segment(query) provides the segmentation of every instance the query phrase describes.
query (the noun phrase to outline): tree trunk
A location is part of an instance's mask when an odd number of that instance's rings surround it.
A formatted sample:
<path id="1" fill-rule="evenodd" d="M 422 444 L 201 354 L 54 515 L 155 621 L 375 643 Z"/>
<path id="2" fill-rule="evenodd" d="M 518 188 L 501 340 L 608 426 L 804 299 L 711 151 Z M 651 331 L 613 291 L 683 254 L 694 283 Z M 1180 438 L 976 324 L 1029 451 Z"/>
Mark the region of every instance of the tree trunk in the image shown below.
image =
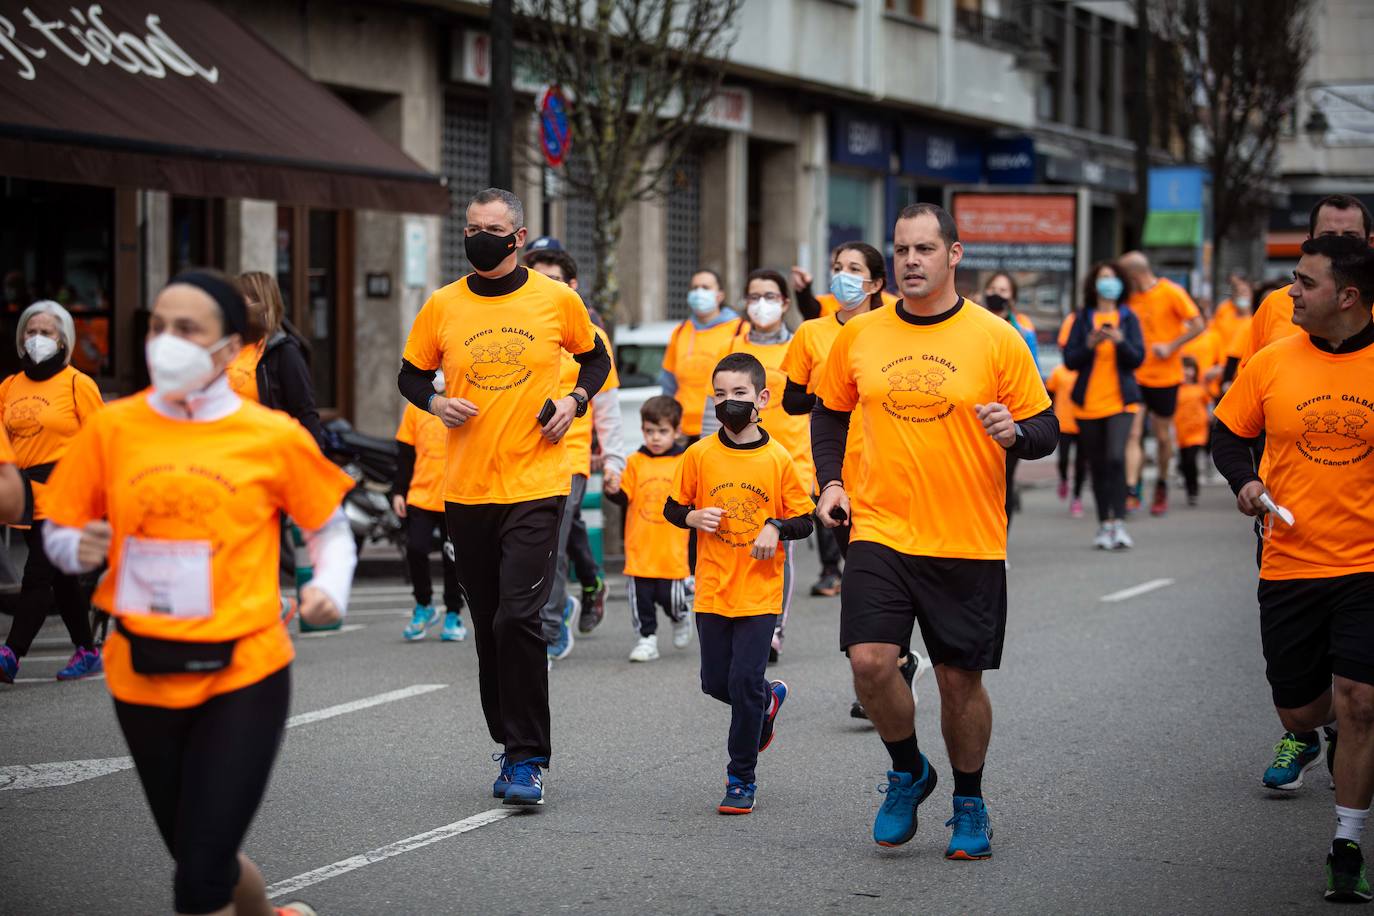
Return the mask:
<path id="1" fill-rule="evenodd" d="M 597 212 L 592 240 L 594 256 L 596 263 L 596 278 L 591 294 L 592 304 L 602 316 L 609 328 L 613 329 L 622 317 L 619 313 L 619 284 L 617 272 L 618 252 L 622 229 L 622 218 L 618 209 L 611 213 Z"/>

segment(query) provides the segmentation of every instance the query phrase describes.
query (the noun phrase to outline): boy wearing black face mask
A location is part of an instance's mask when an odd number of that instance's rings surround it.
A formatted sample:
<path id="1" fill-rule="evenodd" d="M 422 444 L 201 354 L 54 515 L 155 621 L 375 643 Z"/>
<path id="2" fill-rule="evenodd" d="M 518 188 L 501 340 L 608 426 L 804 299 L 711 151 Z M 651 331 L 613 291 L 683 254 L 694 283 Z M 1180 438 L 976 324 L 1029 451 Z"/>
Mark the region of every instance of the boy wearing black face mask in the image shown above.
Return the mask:
<path id="1" fill-rule="evenodd" d="M 728 740 L 727 793 L 717 809 L 722 814 L 749 814 L 754 806 L 757 755 L 771 743 L 775 719 L 789 688 L 781 681 L 768 682 L 765 674 L 773 632 L 782 598 L 785 556 L 777 547 L 781 540 L 801 540 L 811 535 L 813 505 L 787 451 L 758 426 L 759 411 L 769 404 L 765 367 L 752 354 L 732 353 L 718 363 L 713 374 L 715 412 L 723 427 L 717 435 L 695 442 L 682 457 L 663 515 L 674 525 L 699 530 L 695 610 L 702 659 L 701 674 L 703 692 L 731 706 L 732 716 Z"/>

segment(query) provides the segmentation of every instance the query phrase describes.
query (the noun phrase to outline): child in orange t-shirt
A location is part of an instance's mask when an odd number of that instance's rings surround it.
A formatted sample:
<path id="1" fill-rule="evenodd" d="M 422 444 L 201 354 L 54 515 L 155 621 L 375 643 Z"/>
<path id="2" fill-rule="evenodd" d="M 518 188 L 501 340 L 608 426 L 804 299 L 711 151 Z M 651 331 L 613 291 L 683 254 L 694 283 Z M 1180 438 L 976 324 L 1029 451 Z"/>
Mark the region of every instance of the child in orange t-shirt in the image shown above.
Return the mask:
<path id="1" fill-rule="evenodd" d="M 640 409 L 644 446 L 629 456 L 620 479 L 606 479 L 602 496 L 626 509 L 624 572 L 628 581 L 631 614 L 639 640 L 629 655 L 630 662 L 648 662 L 659 658 L 657 635 L 657 608 L 661 608 L 673 622 L 673 645 L 681 650 L 690 644 L 692 632 L 689 595 L 686 581 L 690 574 L 687 533 L 670 524 L 664 515 L 664 507 L 685 450 L 678 443 L 683 413 L 681 405 L 671 396 L 661 395 L 647 399 Z"/>
<path id="2" fill-rule="evenodd" d="M 1046 381 L 1046 386 L 1053 399 L 1053 408 L 1060 425 L 1060 439 L 1058 447 L 1058 496 L 1061 501 L 1072 497 L 1070 512 L 1072 517 L 1081 518 L 1084 512 L 1081 497 L 1086 471 L 1086 459 L 1078 438 L 1079 430 L 1075 408 L 1071 398 L 1072 392 L 1078 378 L 1078 373 L 1061 364 L 1055 368 Z M 1071 461 L 1073 465 L 1072 491 L 1069 482 L 1069 468 Z"/>
<path id="3" fill-rule="evenodd" d="M 719 361 L 712 376 L 716 416 L 723 426 L 718 434 L 695 442 L 684 454 L 663 511 L 666 518 L 678 527 L 698 530 L 695 611 L 701 654 L 702 691 L 732 707 L 728 744 L 727 791 L 717 810 L 723 814 L 749 814 L 754 806 L 756 758 L 772 741 L 776 716 L 789 691 L 786 684 L 765 679 L 774 628 L 782 602 L 785 559 L 780 541 L 806 539 L 814 529 L 811 514 L 814 508 L 788 451 L 759 427 L 759 414 L 769 403 L 766 370 L 754 355 L 734 352 Z"/>
<path id="4" fill-rule="evenodd" d="M 1188 506 L 1198 505 L 1199 489 L 1199 473 L 1198 458 L 1207 445 L 1210 420 L 1210 397 L 1204 385 L 1200 383 L 1198 363 L 1191 357 L 1183 357 L 1184 381 L 1179 390 L 1177 407 L 1174 420 L 1179 450 L 1179 467 L 1185 482 Z"/>

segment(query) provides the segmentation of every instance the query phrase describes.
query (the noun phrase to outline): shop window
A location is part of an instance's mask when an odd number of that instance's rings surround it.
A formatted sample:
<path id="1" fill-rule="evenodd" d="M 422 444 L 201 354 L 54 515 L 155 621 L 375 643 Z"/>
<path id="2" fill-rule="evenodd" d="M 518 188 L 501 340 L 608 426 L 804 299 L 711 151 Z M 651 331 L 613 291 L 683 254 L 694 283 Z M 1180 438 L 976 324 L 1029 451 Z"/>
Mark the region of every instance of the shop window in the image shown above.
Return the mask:
<path id="1" fill-rule="evenodd" d="M 686 297 L 692 274 L 700 265 L 701 188 L 700 184 L 701 160 L 699 153 L 692 151 L 684 154 L 679 160 L 673 175 L 666 202 L 667 240 L 667 317 L 674 319 L 687 317 Z"/>
<path id="2" fill-rule="evenodd" d="M 279 206 L 278 211 L 276 272 L 290 329 L 306 342 L 317 404 L 325 416 L 349 415 L 352 401 L 352 378 L 342 368 L 353 365 L 351 275 L 352 227 L 351 212 Z"/>
<path id="3" fill-rule="evenodd" d="M 443 174 L 447 178 L 451 196 L 450 211 L 444 222 L 441 257 L 443 274 L 441 285 L 469 273 L 471 269 L 465 255 L 463 229 L 466 223 L 466 204 L 476 192 L 488 186 L 489 162 L 488 116 L 485 104 L 456 96 L 449 96 L 445 102 L 441 154 Z"/>
<path id="4" fill-rule="evenodd" d="M 828 250 L 843 242 L 863 240 L 873 244 L 870 234 L 873 226 L 875 211 L 871 179 L 832 172 L 828 182 L 828 209 L 829 213 Z"/>
<path id="5" fill-rule="evenodd" d="M 210 267 L 224 269 L 224 205 L 221 199 L 175 197 L 171 197 L 170 255 L 170 276 L 193 267 Z"/>
<path id="6" fill-rule="evenodd" d="M 4 320 L 0 335 L 0 372 L 8 376 L 19 369 L 19 358 L 13 343 L 20 313 L 34 301 L 51 298 L 70 310 L 76 325 L 77 338 L 72 361 L 76 367 L 93 376 L 108 377 L 114 373 L 111 333 L 113 315 L 114 229 L 115 191 L 85 186 L 0 178 L 0 272 Z"/>

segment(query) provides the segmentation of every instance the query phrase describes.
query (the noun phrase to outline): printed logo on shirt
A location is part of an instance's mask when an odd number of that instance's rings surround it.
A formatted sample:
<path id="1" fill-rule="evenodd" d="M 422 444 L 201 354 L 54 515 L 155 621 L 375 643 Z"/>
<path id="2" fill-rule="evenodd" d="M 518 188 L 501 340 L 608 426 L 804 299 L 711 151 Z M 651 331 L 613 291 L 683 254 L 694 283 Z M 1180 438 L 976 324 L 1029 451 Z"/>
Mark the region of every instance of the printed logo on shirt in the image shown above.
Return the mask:
<path id="1" fill-rule="evenodd" d="M 1374 406 L 1362 398 L 1349 394 L 1340 396 L 1339 402 L 1333 401 L 1331 395 L 1323 395 L 1297 405 L 1306 430 L 1296 439 L 1297 450 L 1308 460 L 1320 465 L 1337 467 L 1360 463 L 1374 451 L 1374 447 L 1365 431 L 1371 420 L 1369 408 Z"/>
<path id="2" fill-rule="evenodd" d="M 478 388 L 490 391 L 508 390 L 519 386 L 531 377 L 532 371 L 523 361 L 523 355 L 536 336 L 521 328 L 503 327 L 499 329 L 488 329 L 472 336 L 465 343 L 471 356 L 471 363 L 466 374 L 467 381 Z"/>
<path id="3" fill-rule="evenodd" d="M 38 418 L 49 404 L 48 399 L 34 395 L 19 399 L 5 409 L 5 428 L 11 440 L 31 438 L 42 433 L 43 427 Z"/>
<path id="4" fill-rule="evenodd" d="M 725 483 L 713 488 L 710 494 L 715 504 L 724 511 L 716 536 L 720 540 L 734 547 L 751 547 L 766 519 L 765 507 L 769 502 L 767 495 L 760 489 L 750 484 Z"/>
<path id="5" fill-rule="evenodd" d="M 231 388 L 235 391 L 241 391 L 246 389 L 250 383 L 255 381 L 256 370 L 245 368 L 239 365 L 231 364 L 226 369 L 226 376 Z"/>
<path id="6" fill-rule="evenodd" d="M 889 415 L 908 422 L 921 423 L 942 420 L 953 412 L 955 406 L 942 390 L 957 368 L 943 357 L 923 353 L 919 358 L 911 356 L 902 357 L 882 367 L 890 390 L 882 403 Z"/>
<path id="7" fill-rule="evenodd" d="M 136 537 L 155 539 L 209 541 L 216 550 L 221 546 L 220 525 L 214 521 L 214 515 L 235 487 L 212 469 L 191 466 L 183 470 L 164 464 L 141 471 L 130 479 L 129 487 L 139 508 L 140 516 L 133 532 Z"/>
<path id="8" fill-rule="evenodd" d="M 667 477 L 654 477 L 640 480 L 636 486 L 635 503 L 639 517 L 646 522 L 668 524 L 663 512 L 666 502 L 672 492 L 672 479 Z"/>

